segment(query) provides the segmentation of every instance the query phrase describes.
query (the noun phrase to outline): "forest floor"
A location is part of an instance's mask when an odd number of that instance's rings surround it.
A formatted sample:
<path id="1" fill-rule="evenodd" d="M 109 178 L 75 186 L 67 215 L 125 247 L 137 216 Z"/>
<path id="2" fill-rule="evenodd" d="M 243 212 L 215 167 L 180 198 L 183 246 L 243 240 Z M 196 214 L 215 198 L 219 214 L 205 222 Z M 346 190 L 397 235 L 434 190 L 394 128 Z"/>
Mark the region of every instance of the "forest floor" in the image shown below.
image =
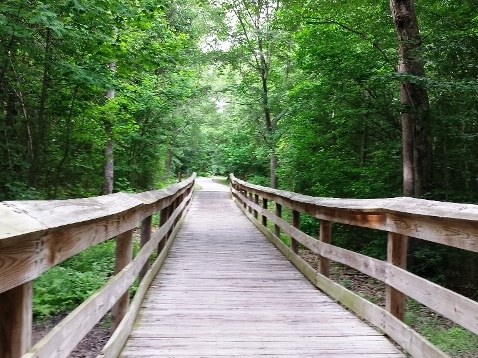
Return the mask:
<path id="1" fill-rule="evenodd" d="M 97 324 L 82 340 L 74 351 L 70 353 L 69 358 L 96 358 L 110 337 L 108 319 L 105 318 Z M 67 315 L 61 315 L 42 322 L 34 322 L 33 329 L 32 342 L 34 344 L 44 337 L 56 325 Z"/>

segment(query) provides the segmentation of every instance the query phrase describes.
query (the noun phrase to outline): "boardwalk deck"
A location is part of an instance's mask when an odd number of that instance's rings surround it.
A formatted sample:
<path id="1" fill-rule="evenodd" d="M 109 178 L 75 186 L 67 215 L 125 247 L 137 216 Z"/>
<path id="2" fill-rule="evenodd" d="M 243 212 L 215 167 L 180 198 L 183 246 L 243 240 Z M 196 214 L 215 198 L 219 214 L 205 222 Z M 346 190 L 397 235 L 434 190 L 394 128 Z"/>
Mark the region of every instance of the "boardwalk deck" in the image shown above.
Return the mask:
<path id="1" fill-rule="evenodd" d="M 123 358 L 144 357 L 256 357 L 260 356 L 285 357 L 357 358 L 362 356 L 387 358 L 406 357 L 396 347 L 383 336 L 319 291 L 300 274 L 262 235 L 244 216 L 231 200 L 225 188 L 204 179 L 198 182 L 204 189 L 197 192 L 186 220 L 178 235 L 167 260 L 150 288 L 131 335 L 121 354 Z"/>

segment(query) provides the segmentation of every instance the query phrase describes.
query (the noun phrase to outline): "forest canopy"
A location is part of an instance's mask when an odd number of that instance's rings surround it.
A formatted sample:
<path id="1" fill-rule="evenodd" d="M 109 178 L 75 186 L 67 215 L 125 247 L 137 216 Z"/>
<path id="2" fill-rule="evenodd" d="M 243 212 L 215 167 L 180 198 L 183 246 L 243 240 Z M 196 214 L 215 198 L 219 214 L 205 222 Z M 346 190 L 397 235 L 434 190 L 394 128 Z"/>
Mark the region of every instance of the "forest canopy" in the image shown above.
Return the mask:
<path id="1" fill-rule="evenodd" d="M 477 132 L 478 10 L 472 1 L 449 2 L 441 1 L 417 2 L 413 8 L 419 37 L 412 41 L 400 37 L 390 4 L 361 1 L 306 1 L 249 1 L 241 0 L 168 2 L 143 0 L 139 1 L 29 1 L 5 0 L 0 5 L 0 133 L 4 139 L 0 145 L 0 199 L 83 197 L 105 193 L 105 164 L 110 160 L 111 190 L 138 191 L 153 188 L 183 173 L 224 174 L 231 172 L 250 181 L 317 196 L 354 197 L 362 198 L 413 195 L 437 200 L 478 202 Z M 403 113 L 418 123 L 410 132 L 416 146 L 409 163 L 415 179 L 424 181 L 417 193 L 403 187 L 403 137 Z M 426 93 L 426 106 L 404 102 L 400 86 Z M 406 57 L 413 64 L 421 61 L 422 71 L 401 70 L 400 46 L 414 42 Z"/>

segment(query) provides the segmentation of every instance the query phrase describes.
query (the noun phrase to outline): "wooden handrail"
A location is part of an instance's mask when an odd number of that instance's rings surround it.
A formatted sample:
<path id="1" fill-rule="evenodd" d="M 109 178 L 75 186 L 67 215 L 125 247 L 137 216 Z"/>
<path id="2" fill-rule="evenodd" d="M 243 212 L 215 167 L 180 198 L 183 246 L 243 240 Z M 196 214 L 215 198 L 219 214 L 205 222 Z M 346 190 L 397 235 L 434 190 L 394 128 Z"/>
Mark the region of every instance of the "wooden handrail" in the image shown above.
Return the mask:
<path id="1" fill-rule="evenodd" d="M 431 344 L 423 337 L 403 323 L 405 300 L 407 296 L 412 298 L 474 333 L 478 335 L 478 302 L 474 301 L 406 271 L 406 241 L 409 236 L 478 253 L 478 205 L 449 203 L 402 197 L 383 199 L 352 199 L 318 198 L 251 184 L 238 179 L 231 174 L 231 192 L 238 205 L 249 218 L 313 284 L 378 327 L 415 357 L 447 357 L 447 355 Z M 331 244 L 331 226 L 333 222 L 382 230 L 388 232 L 388 240 L 387 261 L 382 261 L 335 246 Z M 386 287 L 386 309 L 382 309 L 329 279 L 329 260 L 345 264 L 385 283 Z M 304 213 L 321 220 L 319 240 L 298 230 L 298 213 Z M 318 272 L 295 253 L 297 241 L 319 256 L 320 261 Z M 275 214 L 257 204 L 258 200 L 250 200 L 251 195 L 260 197 L 262 202 L 273 201 L 279 209 Z M 293 223 L 288 223 L 280 217 L 283 208 L 290 208 L 293 213 Z M 277 236 L 281 232 L 290 236 L 292 247 L 287 247 Z M 253 215 L 249 214 L 250 209 L 263 217 L 260 223 Z M 269 230 L 266 225 L 268 219 L 274 224 L 274 230 Z"/>
<path id="2" fill-rule="evenodd" d="M 92 198 L 44 201 L 12 201 L 0 203 L 0 358 L 67 357 L 77 344 L 114 305 L 112 326 L 116 327 L 125 315 L 128 305 L 128 290 L 138 275 L 145 275 L 150 254 L 157 248 L 161 249 L 191 200 L 195 179 L 195 173 L 189 179 L 163 189 L 134 194 L 119 193 Z M 107 284 L 71 313 L 43 339 L 31 348 L 32 310 L 32 280 L 53 266 L 88 248 L 115 236 L 120 240 L 124 250 L 117 250 L 116 275 L 109 280 Z M 161 210 L 161 226 L 151 238 L 147 231 L 142 229 L 141 250 L 131 262 L 130 251 L 132 230 L 141 222 L 147 227 L 152 215 Z"/>

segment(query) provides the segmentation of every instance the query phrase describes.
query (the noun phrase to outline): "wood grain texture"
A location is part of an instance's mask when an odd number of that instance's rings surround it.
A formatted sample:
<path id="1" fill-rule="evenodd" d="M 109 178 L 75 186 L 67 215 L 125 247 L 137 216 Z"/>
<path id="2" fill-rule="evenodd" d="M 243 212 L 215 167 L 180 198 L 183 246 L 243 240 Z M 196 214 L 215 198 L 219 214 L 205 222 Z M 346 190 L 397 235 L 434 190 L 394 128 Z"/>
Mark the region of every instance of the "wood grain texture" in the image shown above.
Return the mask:
<path id="1" fill-rule="evenodd" d="M 191 192 L 172 214 L 167 222 L 155 232 L 152 238 L 144 245 L 131 263 L 130 263 L 111 279 L 108 282 L 105 286 L 91 296 L 64 319 L 55 327 L 41 340 L 26 353 L 22 358 L 66 358 L 81 340 L 113 306 L 125 293 L 132 284 L 153 251 L 164 238 L 167 232 L 172 229 L 176 220 L 180 215 L 192 194 Z"/>
<path id="2" fill-rule="evenodd" d="M 94 198 L 44 201 L 12 201 L 0 203 L 0 278 L 0 293 L 34 279 L 53 266 L 89 247 L 136 227 L 138 222 L 160 209 L 169 205 L 192 186 L 195 175 L 187 180 L 164 189 L 137 194 L 118 193 Z"/>
<path id="3" fill-rule="evenodd" d="M 286 191 L 254 185 L 237 179 L 231 174 L 231 181 L 237 191 L 248 191 L 295 210 L 308 214 L 317 218 L 334 222 L 359 226 L 393 232 L 471 251 L 478 252 L 478 205 L 441 202 L 405 197 L 378 199 L 346 199 L 313 197 Z"/>
<path id="4" fill-rule="evenodd" d="M 133 230 L 130 230 L 117 236 L 116 240 L 115 255 L 115 260 L 114 275 L 118 274 L 123 269 L 131 262 L 133 254 Z M 129 290 L 127 290 L 119 299 L 111 309 L 111 321 L 110 332 L 114 332 L 128 310 L 129 302 Z"/>
<path id="5" fill-rule="evenodd" d="M 404 315 L 399 311 L 403 310 L 403 295 L 407 295 L 473 332 L 478 334 L 478 303 L 454 292 L 412 274 L 389 263 L 322 242 L 302 232 L 270 212 L 266 211 L 252 203 L 251 205 L 270 220 L 281 227 L 284 232 L 290 235 L 313 252 L 324 258 L 344 264 L 381 281 L 387 284 L 387 290 L 394 294 L 394 299 L 388 302 L 389 307 L 395 306 L 394 311 L 399 316 Z M 405 264 L 404 259 L 405 247 L 402 242 L 398 241 L 400 257 L 392 257 L 391 261 L 401 266 Z M 270 231 L 265 226 L 255 224 L 268 238 Z M 287 249 L 279 248 L 290 261 L 291 256 Z M 234 196 L 241 200 L 245 199 L 241 193 L 234 191 Z M 403 235 L 393 234 L 399 240 L 404 240 Z M 307 278 L 311 274 L 307 271 L 303 271 Z M 249 219 L 255 223 L 251 216 L 244 212 Z"/>
<path id="6" fill-rule="evenodd" d="M 394 233 L 388 233 L 387 252 L 387 262 L 400 268 L 406 269 L 407 263 L 407 249 L 408 239 L 406 236 Z M 386 285 L 386 310 L 403 322 L 405 318 L 406 295 L 389 285 Z"/>
<path id="7" fill-rule="evenodd" d="M 255 357 L 259 356 L 310 357 L 406 357 L 381 334 L 373 329 L 317 290 L 262 236 L 231 201 L 227 193 L 210 191 L 198 191 L 187 217 L 161 270 L 149 289 L 130 337 L 119 357 L 205 357 L 228 356 Z M 246 207 L 245 212 L 254 219 Z"/>
<path id="8" fill-rule="evenodd" d="M 112 335 L 98 356 L 98 358 L 116 358 L 121 351 L 131 332 L 133 325 L 148 289 L 153 280 L 162 266 L 169 252 L 171 246 L 184 219 L 183 217 L 173 231 L 169 240 L 163 239 L 162 242 L 166 242 L 155 261 L 142 280 L 131 303 L 130 308 L 121 322 L 117 329 Z M 185 209 L 187 213 L 190 204 L 189 202 Z"/>
<path id="9" fill-rule="evenodd" d="M 5 358 L 15 358 L 19 357 L 27 351 L 31 347 L 32 327 L 32 309 L 33 287 L 33 282 L 28 282 L 6 292 L 0 294 L 0 357 Z"/>

